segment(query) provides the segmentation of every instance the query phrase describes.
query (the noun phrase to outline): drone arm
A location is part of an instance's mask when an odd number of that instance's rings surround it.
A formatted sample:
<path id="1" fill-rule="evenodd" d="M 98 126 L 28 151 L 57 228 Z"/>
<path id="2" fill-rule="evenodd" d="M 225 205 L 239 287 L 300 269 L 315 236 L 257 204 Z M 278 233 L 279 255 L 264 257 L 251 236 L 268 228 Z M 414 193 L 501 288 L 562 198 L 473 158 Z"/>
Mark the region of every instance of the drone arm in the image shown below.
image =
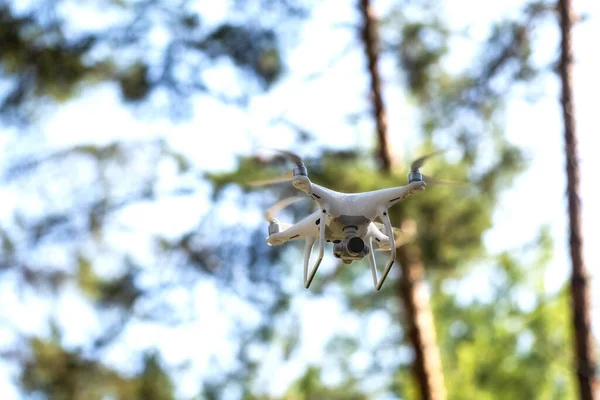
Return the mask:
<path id="1" fill-rule="evenodd" d="M 292 183 L 295 188 L 307 194 L 320 208 L 324 208 L 325 205 L 329 205 L 334 204 L 339 200 L 339 193 L 334 192 L 324 187 L 314 183 L 306 176 L 298 176 L 294 178 Z"/>
<path id="2" fill-rule="evenodd" d="M 344 214 L 353 215 L 362 215 L 371 220 L 381 214 L 381 210 L 386 210 L 396 203 L 414 194 L 424 190 L 426 185 L 424 181 L 416 181 L 403 186 L 395 187 L 348 195 L 332 193 L 330 196 L 334 199 L 328 204 L 342 204 Z M 344 198 L 347 196 L 351 196 L 351 198 Z"/>
<path id="3" fill-rule="evenodd" d="M 407 198 L 412 195 L 425 190 L 426 183 L 422 181 L 416 181 L 403 186 L 387 189 L 382 190 L 387 192 L 388 196 L 387 203 L 386 207 L 390 207 L 396 203 Z"/>
<path id="4" fill-rule="evenodd" d="M 320 225 L 319 234 L 319 254 L 315 263 L 309 275 L 307 275 L 308 271 L 308 261 L 306 255 L 307 251 L 305 247 L 305 288 L 308 289 L 324 256 L 325 236 L 326 227 L 326 223 L 324 220 L 326 217 L 326 210 L 323 210 L 321 218 L 322 218 Z M 309 248 L 312 250 L 312 243 Z"/>
<path id="5" fill-rule="evenodd" d="M 318 220 L 321 216 L 321 211 L 315 211 L 314 213 L 308 216 L 292 225 L 288 224 L 281 224 L 281 228 L 286 227 L 279 232 L 271 234 L 267 239 L 267 243 L 272 246 L 276 245 L 280 245 L 288 241 L 310 237 L 317 237 L 318 234 L 316 226 Z"/>

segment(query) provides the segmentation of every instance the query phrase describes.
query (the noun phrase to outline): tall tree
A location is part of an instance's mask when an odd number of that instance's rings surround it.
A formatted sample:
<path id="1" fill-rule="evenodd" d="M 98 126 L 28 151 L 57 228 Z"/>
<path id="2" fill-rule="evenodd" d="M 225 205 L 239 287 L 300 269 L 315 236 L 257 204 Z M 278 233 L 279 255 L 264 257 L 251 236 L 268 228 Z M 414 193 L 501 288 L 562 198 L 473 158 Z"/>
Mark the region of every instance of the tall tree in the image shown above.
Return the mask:
<path id="1" fill-rule="evenodd" d="M 583 243 L 581 219 L 580 184 L 580 177 L 575 117 L 575 108 L 573 102 L 573 61 L 572 28 L 574 17 L 570 0 L 558 0 L 558 6 L 560 21 L 561 39 L 560 74 L 562 89 L 561 99 L 564 129 L 565 153 L 567 180 L 570 255 L 572 264 L 571 281 L 572 321 L 575 341 L 576 355 L 575 367 L 579 385 L 580 397 L 587 400 L 597 398 L 598 394 L 597 370 L 595 350 L 591 327 L 590 306 L 590 285 L 589 276 L 583 258 Z"/>
<path id="2" fill-rule="evenodd" d="M 371 6 L 370 0 L 359 0 L 359 8 L 362 18 L 361 37 L 363 44 L 366 57 L 370 81 L 370 99 L 372 103 L 374 122 L 375 120 L 378 143 L 378 154 L 381 167 L 384 172 L 389 172 L 392 167 L 392 159 L 388 143 L 389 141 L 387 130 L 387 119 L 384 101 L 383 100 L 381 80 L 378 69 L 379 59 L 378 27 L 374 12 Z"/>
<path id="3" fill-rule="evenodd" d="M 397 251 L 397 258 L 402 269 L 402 274 L 398 286 L 398 295 L 403 302 L 405 319 L 404 323 L 414 353 L 413 368 L 414 375 L 420 389 L 421 398 L 429 400 L 446 399 L 446 393 L 441 362 L 437 345 L 433 314 L 428 299 L 424 285 L 424 268 L 419 255 L 419 250 L 415 245 L 410 246 L 401 246 Z M 378 143 L 378 156 L 382 173 L 390 173 L 392 168 L 386 117 L 385 105 L 382 93 L 380 73 L 378 69 L 379 47 L 377 31 L 378 22 L 375 17 L 369 0 L 360 0 L 359 8 L 363 19 L 362 34 L 362 39 L 368 64 L 368 71 L 371 83 L 370 98 L 373 105 L 373 117 L 376 124 Z"/>

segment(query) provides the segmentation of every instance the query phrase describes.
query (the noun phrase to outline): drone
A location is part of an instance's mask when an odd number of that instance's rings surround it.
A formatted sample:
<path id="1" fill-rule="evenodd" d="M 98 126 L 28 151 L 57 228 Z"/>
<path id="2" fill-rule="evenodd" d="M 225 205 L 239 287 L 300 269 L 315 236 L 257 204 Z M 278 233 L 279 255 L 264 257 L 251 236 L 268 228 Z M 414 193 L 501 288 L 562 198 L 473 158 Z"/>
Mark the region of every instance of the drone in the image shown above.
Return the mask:
<path id="1" fill-rule="evenodd" d="M 394 263 L 396 256 L 396 248 L 404 243 L 394 236 L 403 230 L 392 226 L 388 211 L 390 207 L 412 195 L 424 191 L 427 184 L 454 184 L 455 182 L 438 180 L 422 174 L 419 170 L 425 161 L 433 156 L 442 153 L 439 151 L 425 155 L 413 161 L 408 176 L 409 183 L 401 186 L 359 193 L 343 193 L 326 188 L 311 181 L 305 164 L 297 154 L 286 150 L 270 149 L 281 154 L 295 165 L 293 169 L 284 175 L 274 178 L 252 182 L 251 186 L 261 186 L 280 182 L 291 181 L 294 188 L 308 195 L 318 206 L 317 210 L 294 224 L 280 222 L 274 214 L 285 207 L 306 197 L 295 196 L 277 202 L 266 211 L 264 216 L 269 225 L 266 241 L 269 246 L 278 246 L 288 242 L 305 239 L 304 256 L 304 286 L 308 290 L 324 257 L 325 243 L 333 243 L 333 255 L 345 264 L 349 264 L 367 257 L 372 274 L 374 289 L 380 290 Z M 390 251 L 390 256 L 380 277 L 376 263 L 375 251 Z M 314 245 L 318 240 L 318 256 L 309 270 L 311 256 Z M 378 217 L 383 223 L 375 221 Z"/>

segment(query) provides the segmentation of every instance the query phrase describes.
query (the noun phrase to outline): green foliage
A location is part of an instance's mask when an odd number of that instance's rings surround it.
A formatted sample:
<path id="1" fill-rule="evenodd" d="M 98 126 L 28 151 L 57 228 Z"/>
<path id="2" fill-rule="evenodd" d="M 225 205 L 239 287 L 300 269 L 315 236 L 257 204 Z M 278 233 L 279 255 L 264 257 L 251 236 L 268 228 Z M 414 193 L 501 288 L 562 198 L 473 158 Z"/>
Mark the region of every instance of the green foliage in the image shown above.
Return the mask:
<path id="1" fill-rule="evenodd" d="M 58 16 L 63 12 L 62 3 L 46 1 L 44 19 L 34 9 L 16 14 L 9 3 L 0 6 L 0 77 L 10 79 L 11 88 L 6 96 L 0 97 L 0 113 L 6 122 L 29 122 L 40 100 L 65 101 L 75 96 L 83 89 L 97 83 L 111 82 L 117 84 L 125 101 L 129 103 L 139 103 L 150 98 L 159 89 L 171 95 L 178 116 L 184 111 L 182 101 L 197 93 L 209 94 L 221 99 L 230 100 L 228 93 L 213 93 L 209 82 L 204 81 L 203 72 L 209 68 L 214 59 L 224 57 L 246 73 L 249 82 L 255 81 L 266 89 L 281 77 L 283 68 L 277 32 L 273 28 L 261 25 L 255 20 L 238 20 L 235 24 L 225 20 L 209 32 L 202 22 L 202 15 L 191 7 L 163 1 L 106 3 L 102 11 L 95 2 L 88 2 L 83 5 L 89 12 L 113 12 L 121 17 L 102 28 L 73 33 Z M 168 43 L 159 46 L 151 39 L 160 29 L 165 31 Z M 272 10 L 286 16 L 285 7 L 280 10 Z M 243 92 L 252 88 L 241 85 Z"/>
<path id="2" fill-rule="evenodd" d="M 321 381 L 321 368 L 312 366 L 307 369 L 302 377 L 299 378 L 291 387 L 282 400 L 310 400 L 325 399 L 340 400 L 344 399 L 353 400 L 365 400 L 369 398 L 365 395 L 360 393 L 353 382 L 345 382 L 344 384 L 334 387 L 325 386 Z"/>
<path id="3" fill-rule="evenodd" d="M 402 25 L 402 39 L 399 45 L 398 53 L 403 73 L 406 75 L 407 85 L 411 92 L 425 94 L 430 92 L 429 83 L 435 79 L 435 73 L 439 71 L 439 63 L 447 51 L 447 32 L 443 32 L 443 27 L 438 23 L 427 24 L 420 22 L 415 22 L 407 21 Z"/>
<path id="4" fill-rule="evenodd" d="M 174 399 L 174 389 L 175 387 L 168 374 L 163 369 L 156 354 L 150 354 L 145 356 L 144 364 L 144 368 L 138 379 L 138 398 L 150 400 L 170 400 Z"/>
<path id="5" fill-rule="evenodd" d="M 125 100 L 130 101 L 138 101 L 144 99 L 148 94 L 151 89 L 151 83 L 148 76 L 149 70 L 148 66 L 138 61 L 123 72 L 119 78 L 119 80 L 121 91 Z"/>
<path id="6" fill-rule="evenodd" d="M 496 399 L 499 393 L 510 398 L 576 399 L 575 382 L 571 373 L 572 353 L 568 326 L 569 302 L 565 290 L 558 294 L 535 298 L 535 304 L 531 310 L 523 310 L 517 299 L 527 291 L 520 282 L 523 278 L 516 276 L 523 267 L 518 265 L 515 260 L 503 255 L 500 260 L 500 270 L 489 271 L 503 276 L 496 284 L 489 300 L 460 305 L 449 295 L 439 292 L 433 298 L 436 310 L 436 319 L 447 387 L 453 398 L 462 399 L 480 398 L 485 399 Z M 528 294 L 535 292 L 530 286 Z"/>
<path id="7" fill-rule="evenodd" d="M 224 24 L 207 36 L 202 42 L 198 43 L 197 48 L 205 51 L 208 56 L 212 58 L 227 56 L 231 58 L 235 64 L 249 70 L 262 79 L 263 83 L 268 86 L 274 82 L 280 74 L 282 66 L 277 47 L 276 33 L 271 30 L 260 30 L 255 27 L 247 27 Z"/>
<path id="8" fill-rule="evenodd" d="M 0 6 L 0 47 L 2 51 L 0 57 L 1 75 L 14 76 L 16 81 L 15 88 L 4 100 L 1 104 L 0 111 L 5 112 L 22 104 L 29 98 L 49 96 L 58 100 L 65 100 L 72 97 L 77 91 L 79 83 L 85 80 L 110 75 L 112 63 L 105 61 L 88 64 L 84 60 L 85 55 L 90 52 L 96 42 L 96 38 L 92 36 L 86 36 L 73 40 L 66 40 L 58 27 L 47 27 L 39 24 L 33 16 L 14 16 L 7 4 Z"/>
<path id="9" fill-rule="evenodd" d="M 100 287 L 102 283 L 100 278 L 94 272 L 92 264 L 89 259 L 80 256 L 78 259 L 78 264 L 77 277 L 78 285 L 81 289 L 86 294 L 93 299 L 99 299 L 101 290 Z"/>
<path id="10" fill-rule="evenodd" d="M 30 394 L 38 393 L 42 394 L 49 400 L 99 400 L 109 397 L 119 399 L 170 400 L 174 399 L 173 384 L 168 375 L 162 368 L 155 355 L 148 355 L 143 359 L 143 371 L 130 378 L 123 377 L 120 373 L 109 368 L 94 360 L 85 358 L 80 352 L 65 350 L 59 343 L 38 338 L 31 338 L 30 343 L 32 355 L 25 363 L 21 377 L 23 389 Z"/>
<path id="11" fill-rule="evenodd" d="M 478 293 L 473 300 L 465 301 L 470 294 L 464 292 L 473 288 L 473 283 L 466 284 L 457 279 L 441 279 L 433 274 L 431 281 L 433 292 L 431 300 L 434 311 L 438 342 L 441 352 L 446 387 L 450 398 L 457 399 L 539 398 L 548 399 L 576 399 L 576 382 L 571 372 L 573 355 L 569 325 L 569 302 L 567 290 L 551 293 L 539 288 L 539 281 L 546 272 L 546 263 L 549 250 L 547 232 L 542 231 L 537 241 L 512 254 L 502 253 L 497 256 L 495 262 L 478 266 L 465 276 L 469 280 L 478 279 L 477 285 Z M 409 399 L 420 398 L 412 382 L 410 367 L 406 365 L 399 369 L 390 388 L 393 392 Z M 482 294 L 481 287 L 490 288 Z M 487 269 L 483 274 L 481 268 Z"/>

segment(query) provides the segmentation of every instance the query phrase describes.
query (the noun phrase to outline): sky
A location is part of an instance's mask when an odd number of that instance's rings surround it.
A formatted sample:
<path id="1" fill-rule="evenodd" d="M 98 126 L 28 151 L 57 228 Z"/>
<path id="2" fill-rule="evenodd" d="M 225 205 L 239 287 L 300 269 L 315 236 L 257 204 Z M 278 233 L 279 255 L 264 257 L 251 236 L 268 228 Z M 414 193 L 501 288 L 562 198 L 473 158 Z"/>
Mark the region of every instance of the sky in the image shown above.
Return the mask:
<path id="1" fill-rule="evenodd" d="M 350 4 L 344 7 L 332 1 L 319 3 L 310 21 L 301 32 L 302 45 L 288 54 L 289 76 L 269 94 L 255 97 L 247 110 L 236 110 L 206 98 L 197 99 L 194 104 L 194 116 L 191 121 L 176 125 L 166 121 L 143 122 L 121 106 L 112 87 L 100 87 L 63 106 L 49 117 L 41 128 L 46 145 L 52 147 L 70 146 L 75 142 L 107 143 L 115 137 L 142 138 L 167 134 L 172 146 L 190 156 L 200 169 L 221 171 L 235 168 L 235 155 L 255 153 L 257 146 L 293 149 L 295 136 L 288 128 L 268 123 L 274 115 L 283 115 L 319 135 L 319 144 L 334 147 L 359 144 L 372 147 L 374 142 L 363 142 L 365 137 L 372 137 L 373 127 L 369 122 L 350 127 L 344 117 L 348 110 L 364 111 L 367 80 L 363 50 L 356 46 L 320 77 L 308 82 L 304 79 L 328 64 L 329 60 L 356 39 L 349 30 L 333 26 L 355 21 L 358 14 Z M 515 98 L 508 107 L 506 133 L 510 141 L 526 149 L 530 157 L 530 167 L 503 196 L 494 218 L 494 226 L 485 237 L 486 247 L 495 252 L 517 247 L 535 237 L 540 226 L 549 223 L 555 242 L 555 254 L 547 276 L 547 286 L 556 288 L 568 277 L 569 269 L 562 120 L 558 100 L 559 88 L 556 81 L 549 81 L 542 90 L 548 95 L 534 105 Z M 579 25 L 574 30 L 575 57 L 574 84 L 577 130 L 580 141 L 581 178 L 585 259 L 592 277 L 593 293 L 599 293 L 598 270 L 600 252 L 593 244 L 600 234 L 600 213 L 594 206 L 600 203 L 600 193 L 594 188 L 595 172 L 600 170 L 600 158 L 595 155 L 598 144 L 595 97 L 599 91 L 597 75 L 600 65 L 595 49 L 600 27 L 595 21 L 600 17 L 600 5 L 596 2 L 574 1 L 575 9 L 589 13 L 590 21 Z M 201 311 L 193 325 L 180 329 L 165 330 L 139 325 L 127 332 L 123 341 L 108 357 L 115 366 L 129 362 L 121 348 L 132 350 L 153 346 L 162 347 L 169 363 L 175 364 L 191 356 L 196 360 L 192 370 L 182 377 L 181 394 L 191 394 L 198 389 L 191 377 L 208 372 L 215 354 L 225 364 L 234 360 L 225 343 L 220 340 L 233 328 L 231 320 L 221 311 L 216 288 L 205 281 L 193 290 L 192 303 Z M 264 376 L 261 382 L 275 394 L 280 394 L 303 368 L 304 362 L 321 358 L 328 332 L 343 330 L 358 332 L 360 327 L 357 321 L 344 315 L 338 303 L 329 299 L 314 301 L 307 290 L 294 301 L 293 308 L 303 316 L 303 360 L 296 360 Z M 78 296 L 75 290 L 67 291 L 56 304 L 34 303 L 34 296 L 24 305 L 9 287 L 3 287 L 0 308 L 15 310 L 10 322 L 28 331 L 37 331 L 44 321 L 41 317 L 58 305 L 65 324 L 69 326 L 66 339 L 72 343 L 85 342 L 86 336 L 100 329 L 100 321 L 91 316 L 83 323 L 74 325 L 68 315 L 89 316 L 89 305 Z M 195 221 L 190 215 L 191 209 L 199 218 L 210 209 L 205 185 L 196 197 L 163 203 L 159 209 L 144 206 L 128 212 L 121 221 L 151 233 L 158 227 L 170 227 L 174 233 Z M 471 24 L 473 36 L 482 37 L 488 21 L 517 9 L 520 1 L 490 2 L 447 0 L 445 10 L 449 21 L 458 28 Z M 389 118 L 389 133 L 396 157 L 402 162 L 405 148 L 413 146 L 416 123 L 411 108 L 395 85 L 387 85 L 384 92 Z M 558 36 L 555 28 L 547 28 L 538 42 L 539 56 L 542 60 L 556 50 Z M 249 223 L 259 223 L 260 212 L 249 214 L 232 203 L 225 205 L 224 223 L 245 219 Z M 375 342 L 390 322 L 377 314 L 369 325 L 368 337 Z M 222 18 L 226 10 L 215 2 L 200 1 L 199 5 L 214 21 Z M 16 398 L 9 382 L 13 370 L 0 368 L 0 386 L 6 393 L 1 398 Z M 600 336 L 600 296 L 593 294 L 593 327 L 596 337 Z M 233 74 L 224 68 L 211 72 L 215 86 L 227 84 Z M 393 62 L 384 58 L 381 67 L 384 81 L 397 79 Z M 447 62 L 459 64 L 471 59 L 469 48 L 458 42 L 460 53 Z M 17 202 L 16 193 L 6 193 L 0 201 L 5 211 Z M 114 245 L 132 245 L 131 237 L 123 233 L 113 238 Z M 377 14 L 382 14 L 392 1 L 373 1 Z M 181 292 L 170 300 L 187 308 L 189 299 Z M 472 278 L 473 283 L 486 278 L 485 271 L 478 271 Z M 141 254 L 147 249 L 147 243 L 136 241 L 135 246 Z M 267 362 L 277 366 L 278 354 L 268 354 Z M 301 286 L 301 260 L 298 260 L 297 287 Z M 94 19 L 94 15 L 78 20 L 83 26 Z M 478 285 L 471 284 L 465 287 L 475 296 Z M 295 149 L 304 156 L 310 154 L 311 148 Z M 0 329 L 0 344 L 9 339 Z M 236 304 L 239 313 L 247 312 L 243 305 Z M 207 142 L 205 134 L 220 139 Z M 178 209 L 186 209 L 185 215 L 176 213 Z M 326 261 L 320 271 L 325 272 L 328 266 Z M 165 177 L 173 173 L 165 167 Z"/>

